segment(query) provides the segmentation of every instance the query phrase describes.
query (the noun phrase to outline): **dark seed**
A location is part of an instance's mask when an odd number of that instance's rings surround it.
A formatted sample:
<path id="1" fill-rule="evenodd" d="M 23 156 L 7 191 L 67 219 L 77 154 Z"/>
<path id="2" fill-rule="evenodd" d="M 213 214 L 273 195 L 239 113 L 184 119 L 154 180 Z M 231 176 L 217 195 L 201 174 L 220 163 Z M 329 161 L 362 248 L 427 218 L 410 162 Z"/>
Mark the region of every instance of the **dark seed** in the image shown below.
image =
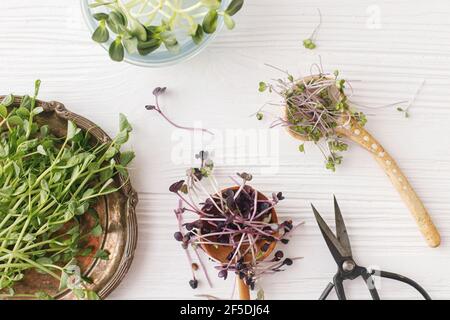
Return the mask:
<path id="1" fill-rule="evenodd" d="M 285 199 L 283 195 L 282 196 L 282 192 L 279 192 L 277 195 L 278 200 L 280 200 L 280 201 Z"/>
<path id="2" fill-rule="evenodd" d="M 180 241 L 184 240 L 183 239 L 183 236 L 181 232 L 175 232 L 174 235 L 175 240 Z"/>
<path id="3" fill-rule="evenodd" d="M 196 289 L 198 286 L 198 280 L 194 279 L 189 281 L 189 285 L 190 285 L 192 289 Z"/>
<path id="4" fill-rule="evenodd" d="M 275 257 L 277 260 L 281 260 L 283 258 L 284 254 L 282 251 L 278 251 L 275 253 Z"/>
<path id="5" fill-rule="evenodd" d="M 262 251 L 265 252 L 269 249 L 270 245 L 270 243 L 266 242 L 265 242 L 261 248 Z"/>
<path id="6" fill-rule="evenodd" d="M 203 176 L 203 175 L 200 169 L 196 168 L 194 170 L 194 175 L 198 180 L 202 180 Z"/>
<path id="7" fill-rule="evenodd" d="M 292 259 L 288 258 L 286 258 L 283 262 L 283 264 L 289 266 L 293 264 L 293 263 Z"/>
<path id="8" fill-rule="evenodd" d="M 198 264 L 194 263 L 192 263 L 192 269 L 193 271 L 197 271 L 199 268 Z"/>
<path id="9" fill-rule="evenodd" d="M 293 228 L 293 226 L 292 221 L 286 221 L 283 223 L 285 231 L 288 232 L 292 230 Z"/>
<path id="10" fill-rule="evenodd" d="M 281 242 L 284 244 L 288 244 L 289 242 L 289 240 L 287 239 L 281 239 Z"/>
<path id="11" fill-rule="evenodd" d="M 227 270 L 221 270 L 218 274 L 218 276 L 219 278 L 223 278 L 225 281 L 227 278 L 228 274 Z"/>

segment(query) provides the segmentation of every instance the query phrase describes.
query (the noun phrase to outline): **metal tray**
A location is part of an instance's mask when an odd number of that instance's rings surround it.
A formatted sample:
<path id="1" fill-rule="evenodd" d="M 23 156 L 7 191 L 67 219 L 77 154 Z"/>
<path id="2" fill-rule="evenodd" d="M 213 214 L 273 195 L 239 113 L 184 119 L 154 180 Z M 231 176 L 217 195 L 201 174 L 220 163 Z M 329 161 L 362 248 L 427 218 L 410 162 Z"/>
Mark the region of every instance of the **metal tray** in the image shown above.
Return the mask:
<path id="1" fill-rule="evenodd" d="M 83 275 L 89 277 L 93 283 L 87 287 L 95 292 L 103 299 L 109 295 L 120 283 L 129 269 L 133 259 L 137 241 L 137 229 L 136 208 L 138 197 L 130 182 L 119 175 L 114 183 L 124 186 L 121 190 L 110 195 L 100 198 L 95 207 L 99 216 L 104 232 L 101 236 L 90 240 L 89 245 L 106 250 L 110 253 L 109 260 L 103 260 L 91 258 L 85 258 L 78 260 Z M 67 110 L 63 104 L 54 101 L 46 102 L 38 100 L 36 104 L 45 110 L 35 118 L 39 124 L 47 124 L 54 135 L 63 137 L 66 133 L 67 121 L 71 119 L 79 128 L 90 132 L 94 141 L 105 142 L 112 140 L 100 127 L 85 118 Z M 70 290 L 58 293 L 59 283 L 51 277 L 31 270 L 25 276 L 14 288 L 16 293 L 34 294 L 36 291 L 43 290 L 50 294 L 55 295 L 55 299 L 76 299 Z M 13 106 L 19 106 L 22 97 L 16 97 Z M 87 219 L 82 222 L 88 225 L 92 222 Z M 0 95 L 0 101 L 4 98 Z"/>

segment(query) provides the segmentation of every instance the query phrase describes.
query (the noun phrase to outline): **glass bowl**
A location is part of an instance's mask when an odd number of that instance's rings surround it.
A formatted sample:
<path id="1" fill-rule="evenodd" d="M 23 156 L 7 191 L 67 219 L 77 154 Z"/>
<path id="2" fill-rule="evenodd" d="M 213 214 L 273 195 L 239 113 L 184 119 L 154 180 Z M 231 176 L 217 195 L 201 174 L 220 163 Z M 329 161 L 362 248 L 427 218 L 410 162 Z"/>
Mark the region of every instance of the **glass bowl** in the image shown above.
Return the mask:
<path id="1" fill-rule="evenodd" d="M 216 32 L 212 34 L 205 34 L 202 42 L 198 46 L 191 40 L 180 43 L 180 51 L 177 53 L 170 52 L 163 47 L 153 52 L 146 56 L 142 56 L 137 53 L 131 54 L 125 52 L 125 56 L 124 61 L 131 64 L 146 67 L 163 67 L 173 65 L 189 59 L 193 57 L 202 51 L 217 35 L 223 28 L 224 24 L 222 17 L 219 17 L 218 26 Z M 81 0 L 81 6 L 84 19 L 89 29 L 91 35 L 94 32 L 98 25 L 98 21 L 93 18 L 91 9 L 89 5 L 93 0 Z M 110 45 L 113 40 L 111 38 L 108 42 L 100 44 L 107 52 Z M 224 9 L 228 6 L 231 0 L 222 0 L 221 8 Z"/>

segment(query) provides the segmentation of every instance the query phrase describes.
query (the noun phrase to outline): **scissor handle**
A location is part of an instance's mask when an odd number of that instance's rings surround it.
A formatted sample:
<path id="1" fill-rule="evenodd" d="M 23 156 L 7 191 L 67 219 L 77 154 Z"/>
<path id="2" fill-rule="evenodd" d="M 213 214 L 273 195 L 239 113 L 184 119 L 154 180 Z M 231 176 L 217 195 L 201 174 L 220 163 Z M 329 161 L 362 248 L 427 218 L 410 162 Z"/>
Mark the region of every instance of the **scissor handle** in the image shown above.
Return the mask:
<path id="1" fill-rule="evenodd" d="M 380 300 L 380 298 L 377 290 L 375 286 L 373 278 L 371 273 L 370 273 L 366 270 L 362 273 L 361 277 L 362 276 L 368 288 L 370 293 L 373 300 Z"/>
<path id="2" fill-rule="evenodd" d="M 405 283 L 417 290 L 425 299 L 426 300 L 432 300 L 428 293 L 426 292 L 424 288 L 421 287 L 418 283 L 411 279 L 401 275 L 395 273 L 378 270 L 371 270 L 370 275 L 378 275 L 376 276 L 387 278 Z"/>
<path id="3" fill-rule="evenodd" d="M 407 284 L 415 289 L 427 300 L 431 300 L 431 298 L 425 290 L 418 283 L 411 279 L 401 275 L 395 273 L 378 270 L 368 270 L 362 267 L 357 270 L 358 275 L 363 278 L 367 286 L 373 300 L 380 300 L 379 295 L 374 283 L 373 276 L 377 276 L 386 278 L 402 282 Z M 334 276 L 333 281 L 329 283 L 319 298 L 319 300 L 325 300 L 328 296 L 332 289 L 335 288 L 336 293 L 338 300 L 346 300 L 346 297 L 343 286 L 343 278 L 339 273 Z"/>

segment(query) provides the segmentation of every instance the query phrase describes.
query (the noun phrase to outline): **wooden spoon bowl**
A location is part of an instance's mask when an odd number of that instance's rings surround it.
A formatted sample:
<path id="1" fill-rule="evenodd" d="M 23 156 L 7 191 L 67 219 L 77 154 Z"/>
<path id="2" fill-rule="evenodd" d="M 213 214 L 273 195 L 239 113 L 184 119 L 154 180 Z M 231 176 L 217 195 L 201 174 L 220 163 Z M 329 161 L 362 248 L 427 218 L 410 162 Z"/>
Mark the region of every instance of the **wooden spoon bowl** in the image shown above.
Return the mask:
<path id="1" fill-rule="evenodd" d="M 201 246 L 205 253 L 214 260 L 220 263 L 225 264 L 229 262 L 228 258 L 233 249 L 229 246 L 218 246 L 206 244 L 202 244 Z M 250 300 L 250 295 L 248 286 L 245 283 L 239 276 L 236 277 L 240 298 L 242 300 Z M 264 260 L 272 253 L 276 246 L 276 242 L 272 241 L 267 250 L 257 258 L 261 261 Z M 278 223 L 278 218 L 275 209 L 272 208 L 270 212 L 271 218 L 271 223 Z M 261 240 L 256 243 L 256 247 L 260 250 L 265 243 L 268 243 L 264 240 Z M 268 200 L 268 198 L 263 194 L 257 191 L 258 197 L 257 195 L 258 200 Z M 252 253 L 247 253 L 244 257 L 244 261 L 248 262 L 252 260 Z M 228 190 L 236 191 L 240 188 L 237 186 L 235 186 L 222 190 L 222 193 Z M 249 248 L 247 246 L 242 246 L 242 252 Z"/>

